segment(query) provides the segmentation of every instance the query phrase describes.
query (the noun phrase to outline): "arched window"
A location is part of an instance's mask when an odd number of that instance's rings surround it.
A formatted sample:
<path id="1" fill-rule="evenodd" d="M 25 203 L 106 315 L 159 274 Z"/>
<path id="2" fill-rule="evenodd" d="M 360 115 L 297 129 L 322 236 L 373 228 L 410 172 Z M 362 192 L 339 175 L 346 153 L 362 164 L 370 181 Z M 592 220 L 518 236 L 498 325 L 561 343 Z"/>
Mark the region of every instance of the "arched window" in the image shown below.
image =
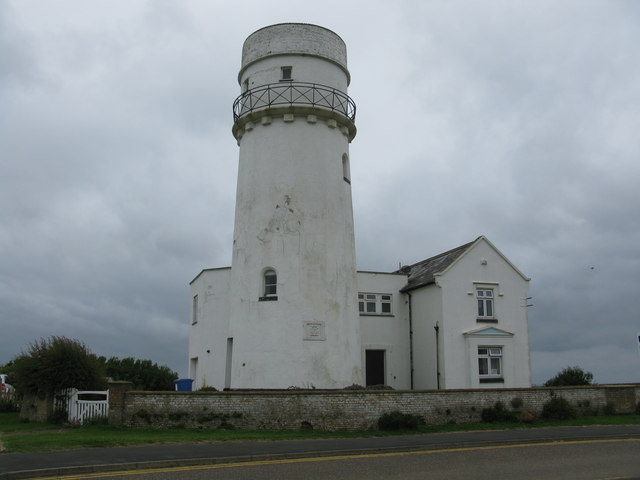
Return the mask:
<path id="1" fill-rule="evenodd" d="M 342 156 L 342 157 L 343 179 L 348 183 L 350 184 L 350 172 L 349 157 L 345 152 Z"/>
<path id="2" fill-rule="evenodd" d="M 277 299 L 277 275 L 274 269 L 269 268 L 264 271 L 263 276 L 263 296 L 262 298 L 271 300 L 272 299 Z"/>

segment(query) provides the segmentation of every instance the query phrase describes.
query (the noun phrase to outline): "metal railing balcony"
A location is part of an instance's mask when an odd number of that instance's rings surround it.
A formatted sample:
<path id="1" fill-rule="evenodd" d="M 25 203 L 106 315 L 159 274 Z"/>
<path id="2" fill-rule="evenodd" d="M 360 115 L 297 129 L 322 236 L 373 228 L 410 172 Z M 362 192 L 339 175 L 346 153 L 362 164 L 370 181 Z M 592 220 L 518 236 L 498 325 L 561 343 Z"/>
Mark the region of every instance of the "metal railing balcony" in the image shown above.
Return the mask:
<path id="1" fill-rule="evenodd" d="M 248 114 L 256 110 L 278 106 L 308 106 L 324 108 L 342 114 L 354 123 L 356 111 L 355 102 L 346 94 L 332 87 L 308 82 L 280 82 L 280 83 L 264 85 L 247 91 L 237 97 L 233 104 L 234 122 L 244 115 Z"/>

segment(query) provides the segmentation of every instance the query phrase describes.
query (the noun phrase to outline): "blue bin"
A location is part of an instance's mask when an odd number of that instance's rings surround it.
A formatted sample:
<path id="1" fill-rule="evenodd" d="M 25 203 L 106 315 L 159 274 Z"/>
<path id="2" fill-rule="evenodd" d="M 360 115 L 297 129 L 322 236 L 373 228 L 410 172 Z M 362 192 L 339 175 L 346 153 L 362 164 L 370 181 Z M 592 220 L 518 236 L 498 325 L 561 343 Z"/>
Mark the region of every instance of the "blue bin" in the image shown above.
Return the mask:
<path id="1" fill-rule="evenodd" d="M 174 380 L 175 388 L 176 392 L 177 391 L 189 392 L 192 391 L 192 384 L 194 380 L 192 379 L 176 379 L 178 380 Z"/>

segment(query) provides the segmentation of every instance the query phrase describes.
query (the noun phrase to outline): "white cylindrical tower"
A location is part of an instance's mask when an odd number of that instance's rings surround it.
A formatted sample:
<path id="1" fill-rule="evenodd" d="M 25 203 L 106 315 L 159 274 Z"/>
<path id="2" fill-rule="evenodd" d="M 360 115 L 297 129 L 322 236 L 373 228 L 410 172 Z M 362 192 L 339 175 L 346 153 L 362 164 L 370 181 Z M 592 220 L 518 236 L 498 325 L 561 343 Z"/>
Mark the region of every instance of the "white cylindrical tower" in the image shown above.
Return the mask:
<path id="1" fill-rule="evenodd" d="M 349 144 L 355 135 L 355 105 L 346 93 L 350 79 L 346 61 L 346 46 L 340 37 L 331 31 L 316 25 L 289 23 L 266 27 L 250 35 L 244 43 L 239 81 L 243 93 L 234 104 L 234 134 L 240 148 L 230 295 L 230 310 L 226 384 L 229 388 L 286 388 L 291 386 L 325 388 L 334 388 L 362 382 L 353 218 L 349 166 Z"/>

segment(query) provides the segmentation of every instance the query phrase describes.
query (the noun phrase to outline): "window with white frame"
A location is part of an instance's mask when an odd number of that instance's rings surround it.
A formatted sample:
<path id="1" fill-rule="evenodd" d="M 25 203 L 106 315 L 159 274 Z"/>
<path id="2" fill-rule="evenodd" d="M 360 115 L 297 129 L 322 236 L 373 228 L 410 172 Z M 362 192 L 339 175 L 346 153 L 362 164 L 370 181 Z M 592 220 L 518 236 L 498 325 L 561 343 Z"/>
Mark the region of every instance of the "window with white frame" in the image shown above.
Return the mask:
<path id="1" fill-rule="evenodd" d="M 277 275 L 274 269 L 266 269 L 263 275 L 263 295 L 262 299 L 277 299 Z"/>
<path id="2" fill-rule="evenodd" d="M 359 293 L 358 296 L 359 312 L 363 315 L 393 315 L 392 306 L 392 294 L 386 294 L 364 293 Z"/>
<path id="3" fill-rule="evenodd" d="M 491 319 L 495 319 L 494 298 L 494 291 L 490 288 L 486 288 L 480 287 L 476 289 L 477 307 L 477 312 L 478 318 Z"/>
<path id="4" fill-rule="evenodd" d="M 197 294 L 193 296 L 192 301 L 192 324 L 196 324 L 198 321 L 198 296 Z"/>
<path id="5" fill-rule="evenodd" d="M 487 379 L 497 379 L 502 378 L 502 365 L 503 351 L 501 346 L 478 346 L 478 363 L 480 380 Z"/>

